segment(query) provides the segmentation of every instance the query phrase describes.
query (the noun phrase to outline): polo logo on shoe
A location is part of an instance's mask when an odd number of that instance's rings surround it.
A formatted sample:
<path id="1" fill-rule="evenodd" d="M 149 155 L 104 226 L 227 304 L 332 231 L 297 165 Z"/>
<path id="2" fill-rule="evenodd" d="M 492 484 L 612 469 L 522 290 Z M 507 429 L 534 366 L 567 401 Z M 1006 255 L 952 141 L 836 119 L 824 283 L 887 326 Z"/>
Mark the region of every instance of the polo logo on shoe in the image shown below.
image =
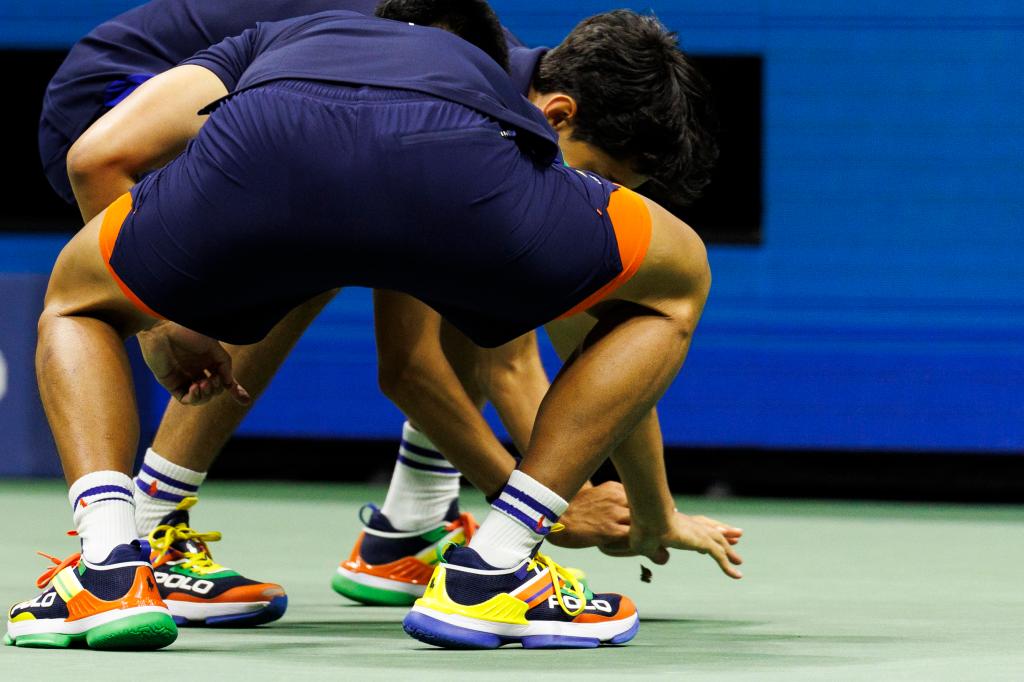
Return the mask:
<path id="1" fill-rule="evenodd" d="M 601 599 L 596 599 L 585 605 L 584 610 L 589 611 L 597 611 L 609 614 L 612 614 L 612 607 L 608 601 Z M 575 611 L 580 608 L 580 601 L 576 598 L 570 595 L 563 595 L 562 599 L 566 607 L 570 610 Z M 548 596 L 548 608 L 555 609 L 561 608 L 555 595 Z"/>
<path id="2" fill-rule="evenodd" d="M 176 574 L 156 573 L 155 577 L 158 583 L 163 585 L 168 589 L 180 589 L 197 593 L 203 595 L 207 594 L 215 585 L 212 581 L 201 579 L 193 581 L 191 577 Z"/>
<path id="3" fill-rule="evenodd" d="M 12 613 L 16 610 L 21 610 L 31 608 L 46 608 L 52 606 L 54 603 L 57 595 L 55 591 L 51 591 L 47 593 L 39 595 L 30 601 L 22 602 L 12 607 L 11 612 Z"/>

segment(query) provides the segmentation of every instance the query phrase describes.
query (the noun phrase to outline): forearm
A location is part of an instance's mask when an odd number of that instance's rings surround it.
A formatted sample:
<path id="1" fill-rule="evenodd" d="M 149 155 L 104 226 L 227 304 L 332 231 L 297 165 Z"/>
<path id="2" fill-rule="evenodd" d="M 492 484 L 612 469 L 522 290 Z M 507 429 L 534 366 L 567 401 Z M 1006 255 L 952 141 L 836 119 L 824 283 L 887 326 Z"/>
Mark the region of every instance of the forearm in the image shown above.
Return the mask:
<path id="1" fill-rule="evenodd" d="M 648 527 L 661 527 L 669 522 L 675 510 L 675 505 L 668 485 L 664 459 L 662 436 L 656 410 L 652 409 L 639 423 L 629 436 L 621 442 L 611 456 L 614 465 L 626 490 L 634 523 Z"/>
<path id="2" fill-rule="evenodd" d="M 174 463 L 198 471 L 207 471 L 215 460 L 220 451 L 248 413 L 250 406 L 240 404 L 228 395 L 224 395 L 199 408 L 183 405 L 172 399 L 166 409 L 153 443 L 153 450 Z M 284 317 L 262 341 L 253 345 L 227 347 L 233 360 L 235 375 L 255 399 L 262 393 L 301 336 L 327 303 L 335 296 L 336 290 L 320 295 L 297 307 Z"/>
<path id="3" fill-rule="evenodd" d="M 197 113 L 202 107 L 227 93 L 225 86 L 211 71 L 199 66 L 186 65 L 171 69 L 147 81 L 123 101 L 99 119 L 75 141 L 68 153 L 68 175 L 84 218 L 89 220 L 132 186 L 138 177 L 147 172 L 161 167 L 180 154 L 190 140 L 196 136 L 207 117 Z"/>

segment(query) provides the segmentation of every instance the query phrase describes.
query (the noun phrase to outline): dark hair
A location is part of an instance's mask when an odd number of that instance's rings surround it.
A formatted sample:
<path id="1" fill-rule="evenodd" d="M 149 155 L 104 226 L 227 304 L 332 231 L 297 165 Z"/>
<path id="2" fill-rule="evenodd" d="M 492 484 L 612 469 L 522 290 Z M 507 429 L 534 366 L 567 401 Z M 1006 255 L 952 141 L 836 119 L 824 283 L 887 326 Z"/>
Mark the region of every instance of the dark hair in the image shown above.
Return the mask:
<path id="1" fill-rule="evenodd" d="M 573 138 L 594 144 L 613 157 L 627 161 L 636 172 L 650 176 L 677 203 L 687 203 L 698 197 L 707 183 L 718 152 L 712 132 L 712 118 L 707 85 L 678 45 L 677 37 L 654 16 L 644 16 L 628 10 L 616 10 L 588 18 L 577 25 L 562 43 L 543 56 L 533 84 L 540 93 L 565 92 L 577 101 L 578 109 L 573 121 Z"/>
<path id="2" fill-rule="evenodd" d="M 491 6 L 485 0 L 383 0 L 374 12 L 378 17 L 427 26 L 435 26 L 445 29 L 481 49 L 499 64 L 505 71 L 509 70 L 508 46 L 500 21 Z"/>

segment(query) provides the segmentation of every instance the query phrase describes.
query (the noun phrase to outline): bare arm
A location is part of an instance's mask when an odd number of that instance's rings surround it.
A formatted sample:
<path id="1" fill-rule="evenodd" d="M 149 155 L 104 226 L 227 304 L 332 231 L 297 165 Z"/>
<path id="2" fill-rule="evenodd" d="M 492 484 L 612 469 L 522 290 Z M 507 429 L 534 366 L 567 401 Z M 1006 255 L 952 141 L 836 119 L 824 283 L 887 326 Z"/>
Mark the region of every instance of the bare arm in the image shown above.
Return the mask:
<path id="1" fill-rule="evenodd" d="M 621 478 L 630 509 L 630 540 L 602 545 L 602 551 L 613 556 L 645 555 L 657 563 L 666 563 L 669 555 L 663 540 L 670 537 L 671 546 L 712 554 L 724 573 L 737 579 L 743 575 L 732 565 L 742 563 L 742 559 L 729 547 L 739 542 L 743 530 L 704 516 L 689 516 L 676 511 L 666 475 L 661 431 L 656 409 L 652 408 L 614 450 L 611 458 Z M 592 316 L 582 314 L 547 324 L 546 328 L 554 346 L 563 359 L 569 358 L 580 347 L 596 321 Z"/>
<path id="2" fill-rule="evenodd" d="M 197 135 L 207 116 L 199 116 L 197 111 L 228 93 L 226 87 L 212 71 L 196 65 L 183 65 L 158 75 L 143 84 L 121 103 L 98 120 L 73 144 L 68 154 L 68 174 L 83 218 L 88 221 L 130 188 L 143 173 L 163 166 L 181 152 L 189 141 Z"/>

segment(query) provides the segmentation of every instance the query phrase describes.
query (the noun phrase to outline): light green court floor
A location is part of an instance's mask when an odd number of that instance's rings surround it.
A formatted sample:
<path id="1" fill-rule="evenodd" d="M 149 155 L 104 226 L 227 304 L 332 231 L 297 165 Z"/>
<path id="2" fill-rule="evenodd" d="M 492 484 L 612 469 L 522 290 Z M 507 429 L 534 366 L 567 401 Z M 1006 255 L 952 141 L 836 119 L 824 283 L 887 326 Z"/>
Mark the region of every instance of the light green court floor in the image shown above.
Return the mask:
<path id="1" fill-rule="evenodd" d="M 192 519 L 198 529 L 223 531 L 225 539 L 214 546 L 217 559 L 251 576 L 284 584 L 290 596 L 290 607 L 282 621 L 253 630 L 183 629 L 176 643 L 164 651 L 149 653 L 32 650 L 0 646 L 0 680 L 205 680 L 490 679 L 653 677 L 696 680 L 1024 680 L 1024 509 L 808 502 L 682 500 L 681 510 L 711 514 L 744 528 L 745 579 L 736 583 L 724 577 L 707 557 L 677 552 L 668 566 L 653 568 L 653 583 L 640 582 L 640 559 L 611 559 L 592 550 L 552 552 L 561 562 L 584 568 L 597 590 L 626 592 L 637 601 L 642 619 L 638 637 L 629 646 L 597 650 L 454 652 L 433 649 L 408 638 L 399 626 L 405 609 L 350 605 L 328 588 L 336 562 L 350 549 L 358 529 L 357 509 L 364 500 L 382 500 L 383 489 L 374 487 L 291 484 L 210 484 Z M 3 551 L 0 566 L 0 601 L 9 604 L 34 596 L 34 579 L 47 564 L 33 553 L 37 549 L 62 556 L 75 550 L 75 541 L 62 535 L 71 526 L 63 488 L 55 483 L 0 482 Z M 476 513 L 484 510 L 479 495 L 467 490 L 464 504 Z"/>

